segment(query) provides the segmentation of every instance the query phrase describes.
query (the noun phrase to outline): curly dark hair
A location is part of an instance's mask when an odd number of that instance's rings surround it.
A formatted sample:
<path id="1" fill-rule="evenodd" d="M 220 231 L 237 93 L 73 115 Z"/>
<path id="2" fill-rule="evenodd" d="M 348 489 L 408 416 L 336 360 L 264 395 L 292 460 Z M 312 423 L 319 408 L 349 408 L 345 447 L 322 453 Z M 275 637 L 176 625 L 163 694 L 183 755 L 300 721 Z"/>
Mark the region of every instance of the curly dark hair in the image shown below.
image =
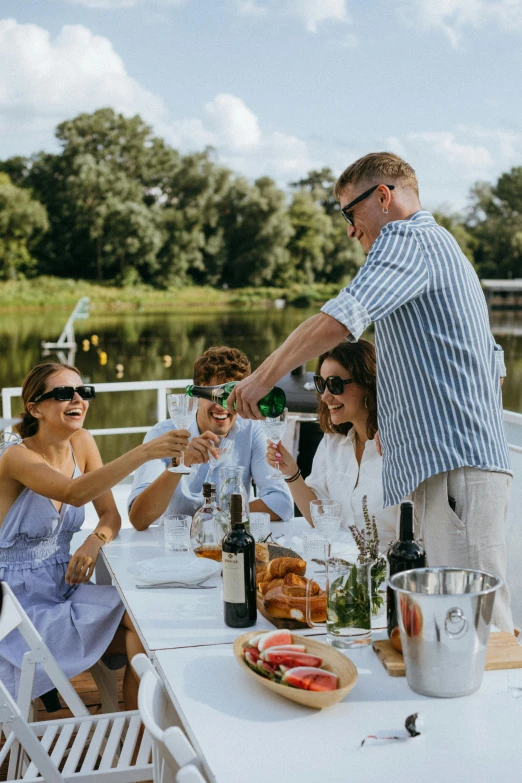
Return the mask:
<path id="1" fill-rule="evenodd" d="M 376 361 L 376 354 L 374 344 L 362 338 L 357 342 L 351 342 L 346 339 L 319 357 L 315 373 L 319 374 L 323 363 L 327 359 L 334 359 L 349 372 L 355 382 L 367 392 L 366 403 L 368 412 L 367 427 L 367 437 L 372 440 L 378 428 L 377 421 Z M 324 433 L 338 433 L 346 435 L 353 426 L 351 422 L 347 422 L 337 425 L 333 425 L 328 407 L 319 397 L 318 413 L 320 427 Z"/>
<path id="2" fill-rule="evenodd" d="M 26 438 L 36 434 L 38 430 L 39 424 L 38 419 L 34 418 L 26 407 L 31 400 L 44 392 L 47 378 L 64 369 L 70 370 L 81 376 L 80 372 L 76 367 L 69 365 L 51 361 L 47 361 L 36 365 L 28 374 L 24 380 L 22 386 L 22 397 L 24 404 L 24 410 L 19 414 L 22 420 L 14 429 L 22 438 Z"/>
<path id="3" fill-rule="evenodd" d="M 210 385 L 211 379 L 218 383 L 224 383 L 243 379 L 251 373 L 251 365 L 245 353 L 240 350 L 226 346 L 208 348 L 196 361 L 194 365 L 193 376 L 195 385 Z"/>

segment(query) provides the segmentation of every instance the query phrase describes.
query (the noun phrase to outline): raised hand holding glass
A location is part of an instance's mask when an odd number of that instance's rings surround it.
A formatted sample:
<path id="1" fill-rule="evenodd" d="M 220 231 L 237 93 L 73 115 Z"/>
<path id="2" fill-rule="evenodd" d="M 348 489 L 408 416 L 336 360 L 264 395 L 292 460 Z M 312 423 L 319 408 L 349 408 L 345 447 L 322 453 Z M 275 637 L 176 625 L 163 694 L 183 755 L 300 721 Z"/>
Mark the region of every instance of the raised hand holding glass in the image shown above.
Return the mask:
<path id="1" fill-rule="evenodd" d="M 277 445 L 282 438 L 283 438 L 286 427 L 286 420 L 288 409 L 285 408 L 283 412 L 279 416 L 266 418 L 260 422 L 265 432 L 267 440 Z M 266 477 L 272 479 L 281 480 L 285 478 L 280 469 L 278 462 L 273 472 Z"/>
<path id="2" fill-rule="evenodd" d="M 198 399 L 189 397 L 184 394 L 167 394 L 167 400 L 169 413 L 176 428 L 181 429 L 188 429 L 192 423 L 196 415 L 198 404 Z M 184 464 L 184 453 L 181 452 L 180 464 L 176 467 L 170 467 L 167 469 L 171 472 L 186 474 L 191 473 L 191 469 Z"/>

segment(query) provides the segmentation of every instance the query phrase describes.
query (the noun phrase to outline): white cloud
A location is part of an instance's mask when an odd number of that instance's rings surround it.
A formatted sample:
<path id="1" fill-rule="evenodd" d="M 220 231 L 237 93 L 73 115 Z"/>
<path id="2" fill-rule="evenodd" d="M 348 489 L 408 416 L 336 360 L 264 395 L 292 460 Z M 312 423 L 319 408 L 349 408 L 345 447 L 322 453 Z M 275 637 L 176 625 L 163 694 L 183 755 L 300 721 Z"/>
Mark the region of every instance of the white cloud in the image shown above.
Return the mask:
<path id="1" fill-rule="evenodd" d="M 453 47 L 457 47 L 461 41 L 465 30 L 469 28 L 480 28 L 490 25 L 494 25 L 505 31 L 522 31 L 522 0 L 434 0 L 403 0 L 401 4 L 402 10 L 411 19 L 418 21 L 423 27 L 438 29 L 445 33 Z"/>
<path id="2" fill-rule="evenodd" d="M 47 30 L 32 24 L 18 24 L 14 19 L 0 20 L 0 123 L 4 134 L 13 138 L 34 135 L 46 145 L 57 123 L 82 111 L 90 111 L 108 105 L 126 114 L 141 113 L 150 121 L 157 123 L 165 120 L 166 110 L 162 99 L 149 92 L 127 74 L 124 64 L 107 38 L 95 35 L 83 25 L 65 25 L 53 41 Z"/>
<path id="3" fill-rule="evenodd" d="M 135 7 L 135 6 L 145 4 L 158 4 L 164 6 L 173 6 L 182 4 L 186 0 L 62 0 L 65 2 L 75 5 L 80 5 L 90 9 L 103 9 L 116 10 Z"/>
<path id="4" fill-rule="evenodd" d="M 318 27 L 324 22 L 335 22 L 346 23 L 350 20 L 347 8 L 347 0 L 236 0 L 236 8 L 240 14 L 256 17 L 276 17 L 280 15 L 290 16 L 299 19 L 304 25 L 307 31 L 314 33 L 318 32 Z"/>
<path id="5" fill-rule="evenodd" d="M 256 114 L 238 97 L 228 94 L 218 94 L 213 101 L 206 104 L 201 118 L 190 118 L 173 122 L 170 128 L 165 128 L 165 135 L 173 144 L 183 150 L 194 150 L 206 145 L 214 146 L 217 150 L 221 161 L 235 170 L 252 177 L 257 177 L 266 174 L 272 176 L 282 185 L 286 185 L 289 180 L 300 177 L 315 165 L 307 142 L 296 137 L 277 130 L 262 129 Z"/>
<path id="6" fill-rule="evenodd" d="M 425 146 L 432 156 L 439 158 L 443 163 L 469 170 L 483 171 L 489 169 L 493 163 L 492 154 L 482 145 L 477 145 L 459 142 L 454 132 L 424 132 L 422 133 L 410 133 L 407 137 L 408 141 Z"/>

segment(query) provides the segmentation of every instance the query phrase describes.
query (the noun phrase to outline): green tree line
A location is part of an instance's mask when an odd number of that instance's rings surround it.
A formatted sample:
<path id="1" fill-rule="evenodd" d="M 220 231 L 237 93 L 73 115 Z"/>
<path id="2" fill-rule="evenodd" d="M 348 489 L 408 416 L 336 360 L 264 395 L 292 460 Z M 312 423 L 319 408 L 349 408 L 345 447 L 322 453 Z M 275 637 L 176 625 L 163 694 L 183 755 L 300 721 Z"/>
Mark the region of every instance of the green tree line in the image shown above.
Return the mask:
<path id="1" fill-rule="evenodd" d="M 0 279 L 30 278 L 41 274 L 129 285 L 140 281 L 163 289 L 172 285 L 285 286 L 297 283 L 339 283 L 355 274 L 365 257 L 357 242 L 347 242 L 345 227 L 332 191 L 335 178 L 330 168 L 312 172 L 283 192 L 268 176 L 251 182 L 217 163 L 211 149 L 184 156 L 156 135 L 140 117 L 126 118 L 107 107 L 60 124 L 55 132 L 61 149 L 57 154 L 41 152 L 28 158 L 14 157 L 0 162 Z M 471 191 L 470 207 L 465 216 L 436 213 L 436 217 L 455 237 L 482 277 L 522 277 L 522 166 L 502 175 L 495 186 L 478 182 Z"/>

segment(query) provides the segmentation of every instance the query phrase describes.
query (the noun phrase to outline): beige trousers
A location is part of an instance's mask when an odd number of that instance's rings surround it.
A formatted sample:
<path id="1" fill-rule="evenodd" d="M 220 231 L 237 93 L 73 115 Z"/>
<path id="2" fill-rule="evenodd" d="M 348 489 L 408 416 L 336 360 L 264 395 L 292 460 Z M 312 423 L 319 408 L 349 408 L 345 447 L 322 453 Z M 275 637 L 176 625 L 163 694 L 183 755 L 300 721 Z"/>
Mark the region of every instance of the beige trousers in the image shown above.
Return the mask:
<path id="1" fill-rule="evenodd" d="M 506 473 L 488 471 L 469 467 L 461 468 L 437 474 L 423 481 L 413 493 L 416 534 L 423 539 L 429 566 L 448 566 L 479 569 L 499 575 L 504 581 L 504 585 L 496 592 L 492 621 L 500 630 L 513 632 L 513 622 L 510 606 L 510 595 L 506 580 L 507 561 L 504 528 L 508 506 L 511 477 Z M 448 501 L 448 495 L 456 500 L 455 513 L 451 508 Z"/>

